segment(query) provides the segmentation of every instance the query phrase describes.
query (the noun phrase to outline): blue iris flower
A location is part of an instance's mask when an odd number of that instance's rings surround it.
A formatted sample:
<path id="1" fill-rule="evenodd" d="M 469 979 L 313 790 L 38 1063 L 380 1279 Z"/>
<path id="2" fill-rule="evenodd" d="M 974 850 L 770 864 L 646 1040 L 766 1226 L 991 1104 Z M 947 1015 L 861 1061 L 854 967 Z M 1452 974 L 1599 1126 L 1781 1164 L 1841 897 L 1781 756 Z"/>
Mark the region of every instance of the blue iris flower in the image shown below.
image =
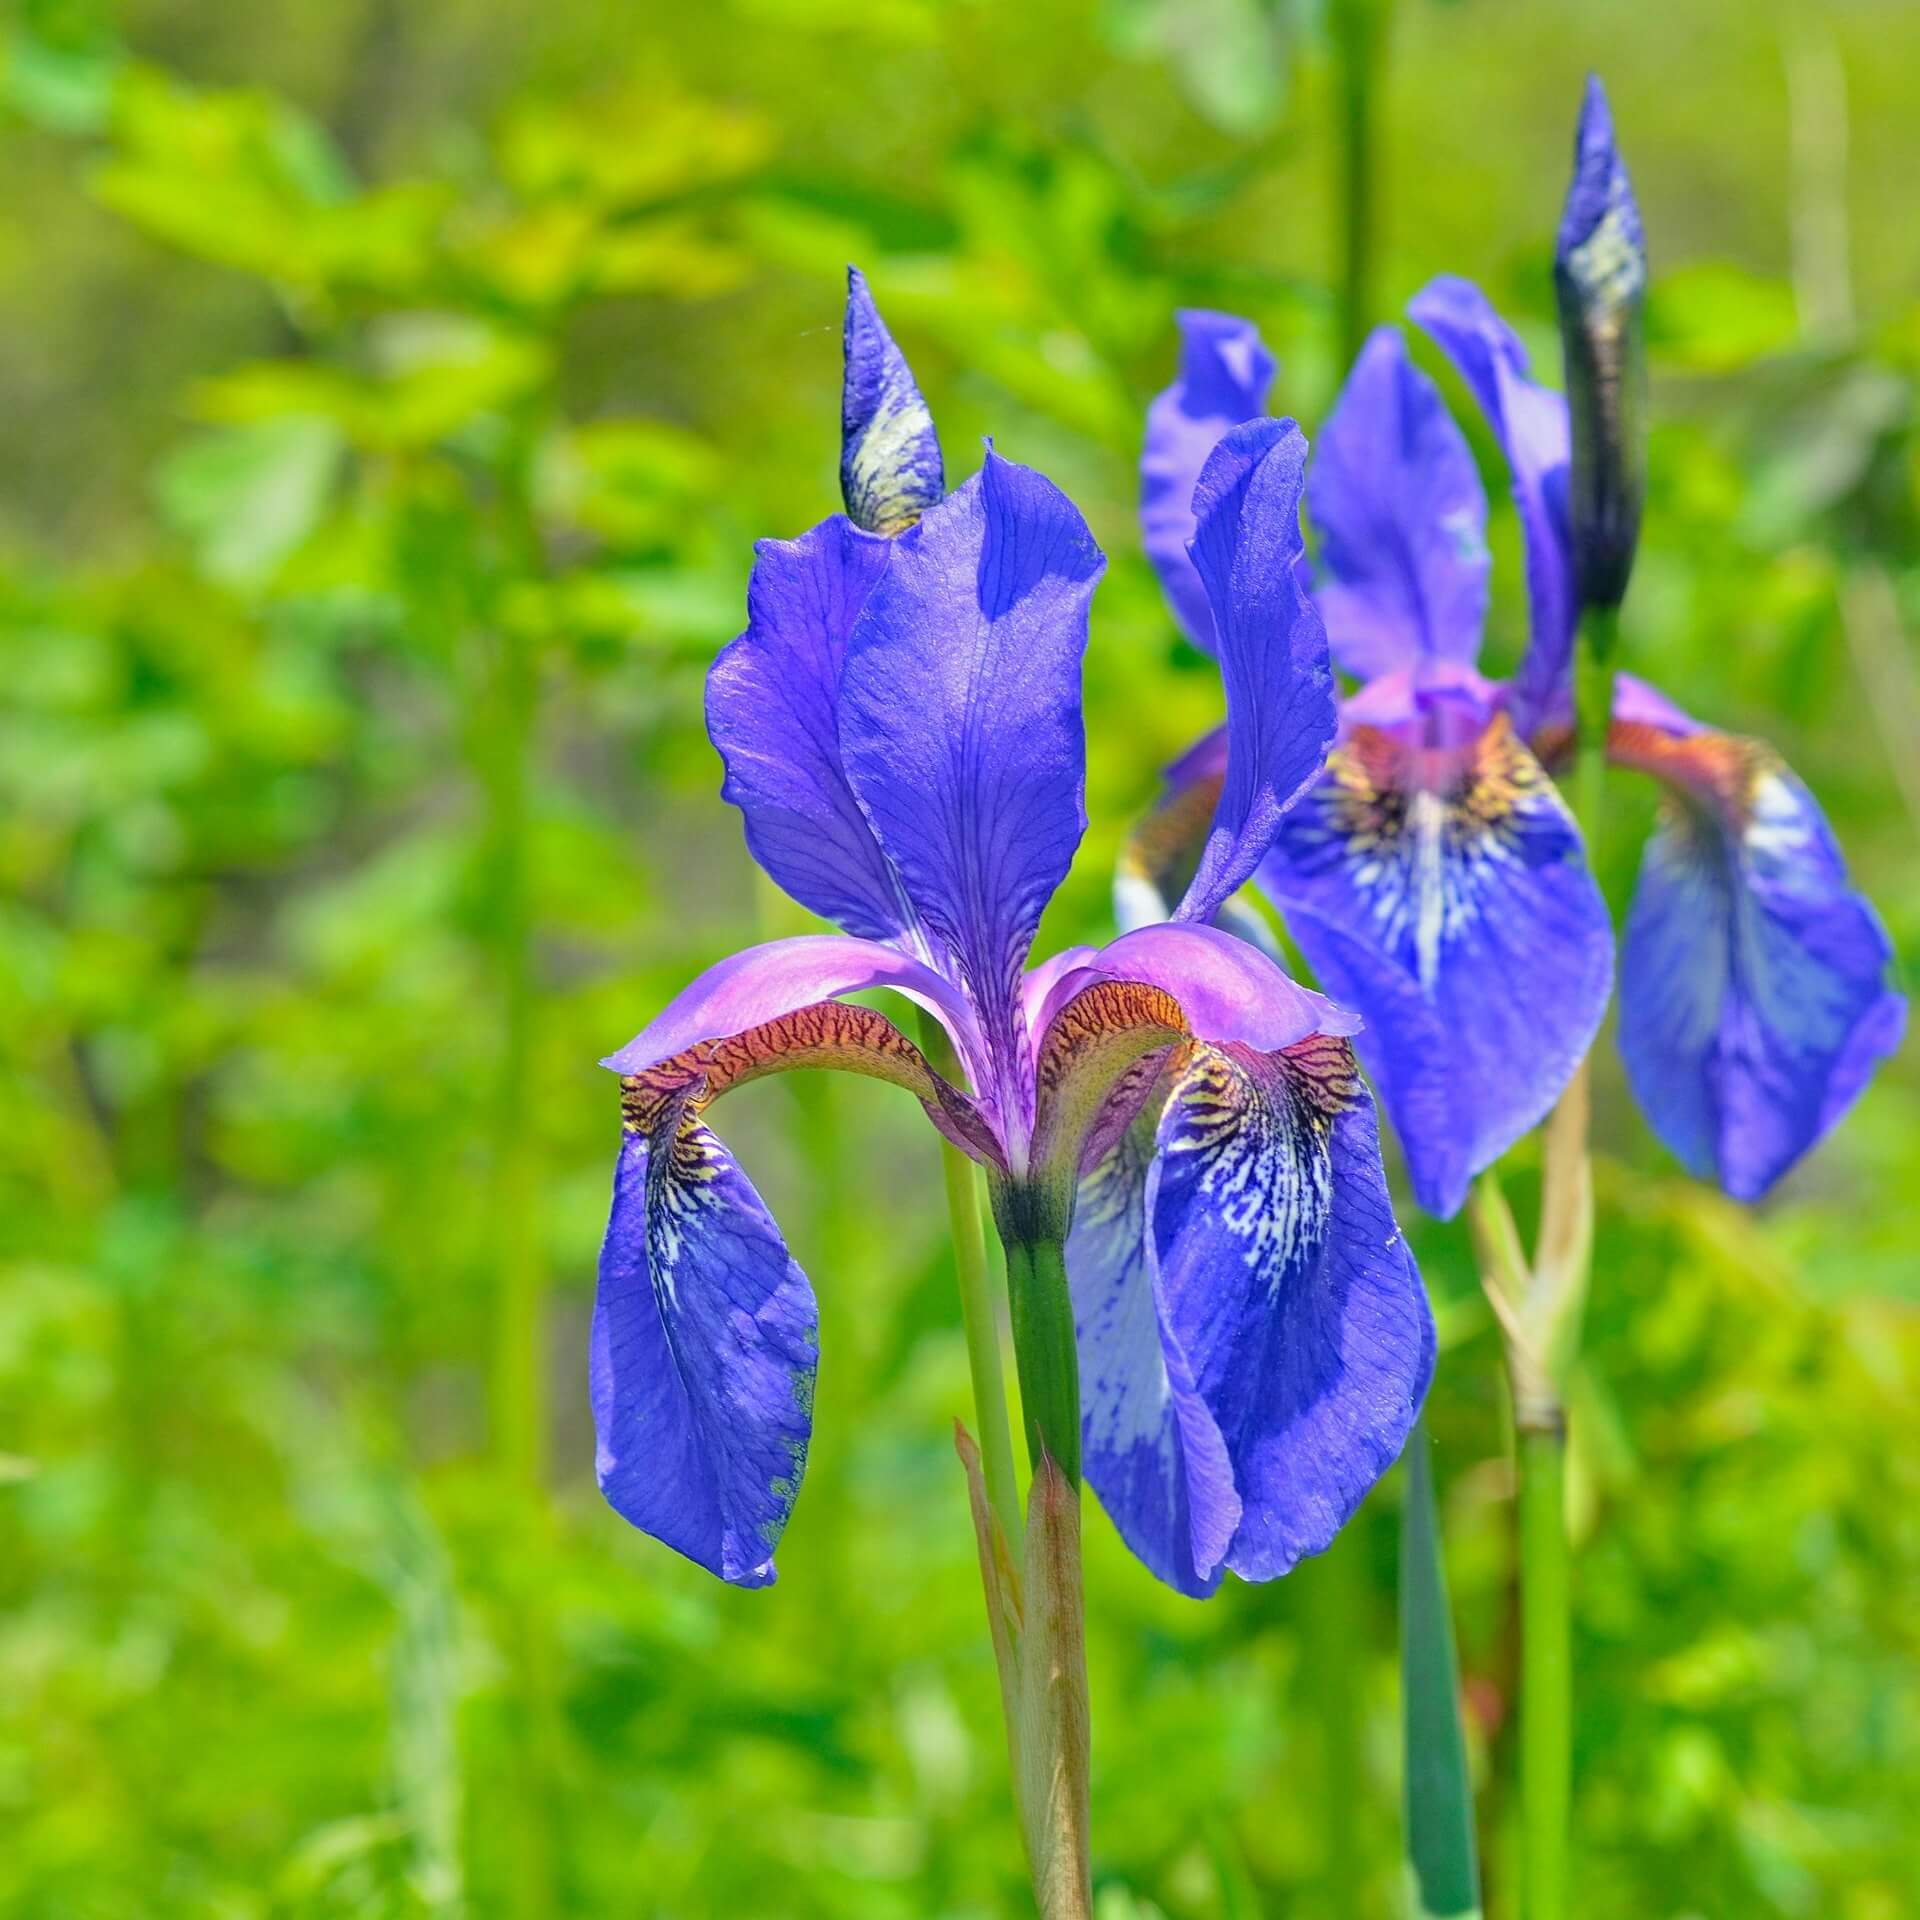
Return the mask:
<path id="1" fill-rule="evenodd" d="M 1086 824 L 1080 678 L 1091 597 L 1105 561 L 1074 505 L 1042 475 L 997 456 L 949 495 L 931 416 L 857 273 L 847 307 L 842 515 L 756 549 L 746 628 L 709 674 L 706 717 L 754 858 L 794 899 L 842 929 L 739 951 L 702 974 L 605 1064 L 621 1075 L 624 1122 L 592 1334 L 591 1385 L 602 1490 L 629 1521 L 734 1584 L 766 1585 L 809 1449 L 817 1355 L 815 1295 L 746 1176 L 708 1124 L 715 1101 L 736 1084 L 791 1067 L 834 1067 L 904 1087 L 942 1136 L 985 1167 L 1002 1226 L 1065 1243 L 1082 1389 L 1083 1470 L 1134 1551 L 1160 1576 L 1192 1594 L 1212 1591 L 1226 1570 L 1268 1579 L 1326 1545 L 1401 1447 L 1430 1378 L 1435 1340 L 1424 1293 L 1386 1196 L 1375 1115 L 1348 1041 L 1354 1018 L 1291 981 L 1270 957 L 1210 924 L 1267 853 L 1288 804 L 1317 780 L 1335 729 L 1333 680 L 1320 616 L 1297 582 L 1305 443 L 1291 422 L 1256 420 L 1214 437 L 1190 484 L 1194 564 L 1228 688 L 1221 771 L 1191 885 L 1172 921 L 1028 964 L 1040 913 L 1065 875 Z M 942 1023 L 963 1070 L 954 1085 L 892 1021 L 844 996 L 886 986 Z"/>
<path id="2" fill-rule="evenodd" d="M 1495 684 L 1475 670 L 1487 605 L 1486 500 L 1469 450 L 1437 390 L 1390 327 L 1369 338 L 1317 443 L 1304 493 L 1319 544 L 1315 593 L 1336 663 L 1359 684 L 1341 703 L 1338 744 L 1316 786 L 1287 814 L 1255 879 L 1331 994 L 1364 1016 L 1356 1047 L 1402 1142 L 1419 1204 L 1442 1218 L 1458 1211 L 1471 1180 L 1547 1114 L 1595 1036 L 1610 993 L 1615 943 L 1578 831 L 1547 772 L 1568 751 L 1576 627 L 1583 598 L 1616 596 L 1640 503 L 1630 446 L 1590 498 L 1575 498 L 1566 400 L 1532 380 L 1522 343 L 1468 281 L 1445 276 L 1418 294 L 1408 312 L 1455 365 L 1504 453 L 1523 535 L 1531 638 L 1513 680 Z M 1706 729 L 1649 685 L 1621 673 L 1614 679 L 1608 757 L 1664 781 L 1672 801 L 1647 849 L 1619 952 L 1620 1040 L 1632 1089 L 1655 1131 L 1690 1170 L 1744 1200 L 1761 1196 L 1836 1123 L 1901 1036 L 1905 1003 L 1887 984 L 1891 945 L 1871 907 L 1850 885 L 1835 839 L 1811 794 L 1766 744 Z M 1184 312 L 1180 378 L 1152 404 L 1142 465 L 1141 520 L 1147 551 L 1188 636 L 1210 653 L 1218 638 L 1187 552 L 1192 484 L 1217 437 L 1262 414 L 1275 365 L 1251 323 L 1221 313 Z M 1589 90 L 1560 245 L 1563 272 L 1603 365 L 1645 278 L 1638 217 L 1598 84 Z M 1224 733 L 1205 739 L 1169 771 L 1169 796 L 1134 840 L 1115 891 L 1124 925 L 1153 919 L 1226 756 Z"/>

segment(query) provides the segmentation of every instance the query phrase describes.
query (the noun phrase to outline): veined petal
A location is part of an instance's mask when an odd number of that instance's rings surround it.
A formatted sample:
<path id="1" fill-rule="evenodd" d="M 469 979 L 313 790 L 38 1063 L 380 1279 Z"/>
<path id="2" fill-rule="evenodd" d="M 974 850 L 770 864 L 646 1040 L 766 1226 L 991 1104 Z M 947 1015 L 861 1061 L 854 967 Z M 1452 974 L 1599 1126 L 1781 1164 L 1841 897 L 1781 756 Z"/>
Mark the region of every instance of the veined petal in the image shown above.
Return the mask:
<path id="1" fill-rule="evenodd" d="M 601 1265 L 589 1364 L 601 1486 L 611 1504 L 631 1522 L 734 1584 L 765 1585 L 773 1579 L 772 1555 L 799 1487 L 811 1426 L 817 1319 L 814 1296 L 754 1188 L 703 1119 L 720 1094 L 765 1074 L 800 1067 L 831 1067 L 887 1081 L 912 1091 L 939 1130 L 956 1146 L 1004 1172 L 999 1145 L 971 1101 L 933 1072 L 917 1048 L 883 1016 L 865 1007 L 827 1001 L 790 1010 L 738 1032 L 697 1041 L 666 1058 L 648 1058 L 621 1079 L 623 1139 Z"/>
<path id="2" fill-rule="evenodd" d="M 908 365 L 883 322 L 860 271 L 849 266 L 844 338 L 843 430 L 841 484 L 848 515 L 856 527 L 873 534 L 893 537 L 913 524 L 944 495 L 943 459 L 932 419 Z"/>
<path id="3" fill-rule="evenodd" d="M 840 738 L 847 774 L 923 925 L 951 954 L 976 1010 L 992 1067 L 993 1096 L 1018 1121 L 1031 1087 L 1018 983 L 1040 914 L 1067 870 L 1084 828 L 1084 736 L 1079 688 L 1089 601 L 1105 561 L 1072 502 L 1041 475 L 989 452 L 984 469 L 926 515 L 912 541 L 901 542 L 856 623 L 842 680 Z"/>
<path id="4" fill-rule="evenodd" d="M 1410 304 L 1409 314 L 1445 352 L 1475 396 L 1507 460 L 1524 540 L 1530 613 L 1530 641 L 1513 684 L 1515 716 L 1523 736 L 1557 715 L 1567 700 L 1577 609 L 1568 527 L 1569 431 L 1565 398 L 1530 379 L 1527 353 L 1519 340 L 1471 281 L 1445 275 L 1431 282 Z"/>
<path id="5" fill-rule="evenodd" d="M 648 1133 L 629 1131 L 623 1138 L 600 1269 L 590 1349 L 590 1390 L 598 1440 L 596 1470 L 605 1498 L 629 1522 L 733 1584 L 760 1587 L 774 1580 L 773 1554 L 800 1485 L 810 1438 L 817 1357 L 817 1307 L 806 1277 L 792 1260 L 761 1200 L 726 1150 L 682 1100 Z"/>
<path id="6" fill-rule="evenodd" d="M 1210 455 L 1195 493 L 1196 531 L 1190 550 L 1213 610 L 1215 638 L 1227 696 L 1227 762 L 1212 827 L 1176 919 L 1205 922 L 1256 869 L 1287 809 L 1317 775 L 1336 727 L 1333 679 L 1322 620 L 1295 572 L 1303 548 L 1299 512 L 1307 452 L 1305 439 L 1291 421 L 1255 420 L 1231 429 Z"/>
<path id="7" fill-rule="evenodd" d="M 1276 363 L 1252 323 L 1227 313 L 1183 309 L 1175 316 L 1182 336 L 1179 377 L 1150 404 L 1141 468 L 1140 517 L 1144 547 L 1184 631 L 1203 652 L 1215 651 L 1212 609 L 1187 550 L 1195 531 L 1193 492 L 1210 453 L 1229 428 L 1264 414 Z"/>
<path id="8" fill-rule="evenodd" d="M 898 939 L 914 924 L 905 896 L 845 777 L 837 737 L 839 682 L 854 620 L 894 548 L 836 515 L 795 541 L 759 541 L 748 591 L 749 627 L 720 653 L 707 677 L 707 729 L 727 768 L 722 796 L 740 808 L 750 849 L 764 870 L 795 900 L 862 939 Z"/>
<path id="9" fill-rule="evenodd" d="M 1160 1104 L 1149 1104 L 1081 1181 L 1065 1258 L 1074 1310 L 1081 1385 L 1083 1473 L 1131 1551 L 1159 1578 L 1189 1596 L 1202 1597 L 1216 1589 L 1242 1511 L 1224 1441 L 1188 1375 L 1183 1354 L 1165 1340 L 1146 1229 L 1146 1190 Z"/>
<path id="10" fill-rule="evenodd" d="M 1170 1378 L 1188 1381 L 1225 1444 L 1242 1512 L 1224 1563 L 1249 1581 L 1270 1579 L 1325 1548 L 1402 1447 L 1431 1379 L 1435 1340 L 1425 1293 L 1388 1201 L 1372 1107 L 1345 1039 L 1322 1034 L 1272 1054 L 1238 1046 L 1197 1049 L 1160 1117 L 1144 1205 Z"/>
<path id="11" fill-rule="evenodd" d="M 632 1041 L 599 1063 L 622 1074 L 641 1072 L 679 1055 L 699 1043 L 731 1037 L 813 1004 L 849 993 L 883 987 L 895 989 L 942 1018 L 964 1059 L 978 1060 L 979 1042 L 966 1001 L 952 982 L 897 949 L 877 942 L 824 935 L 803 935 L 742 950 L 711 966 L 670 1002 Z"/>
<path id="12" fill-rule="evenodd" d="M 948 1141 L 992 1168 L 1005 1166 L 998 1139 L 970 1099 L 934 1072 L 916 1046 L 884 1016 L 864 1006 L 824 1001 L 802 1006 L 727 1036 L 699 1041 L 672 1056 L 622 1074 L 623 1108 L 630 1125 L 649 1133 L 659 1124 L 658 1108 L 691 1090 L 699 1110 L 736 1086 L 772 1073 L 805 1068 L 831 1068 L 885 1081 L 912 1092 Z"/>
<path id="13" fill-rule="evenodd" d="M 1434 656 L 1471 664 L 1477 656 L 1488 603 L 1486 500 L 1470 450 L 1432 381 L 1412 364 L 1398 330 L 1382 326 L 1371 335 L 1356 361 L 1336 406 L 1317 438 L 1307 485 L 1309 513 L 1320 541 L 1316 596 L 1335 660 L 1348 672 L 1366 680 Z"/>
<path id="14" fill-rule="evenodd" d="M 1611 979 L 1612 943 L 1606 908 L 1585 862 L 1578 831 L 1551 781 L 1500 713 L 1462 750 L 1438 752 L 1408 745 L 1383 730 L 1359 728 L 1333 756 L 1326 778 L 1286 821 L 1259 879 L 1326 988 L 1363 1017 L 1359 1053 L 1403 1144 L 1416 1196 L 1424 1210 L 1444 1218 L 1459 1210 L 1470 1180 L 1546 1114 L 1583 1058 L 1604 1014 Z"/>
<path id="15" fill-rule="evenodd" d="M 1904 1032 L 1905 1002 L 1887 983 L 1891 945 L 1871 905 L 1849 885 L 1843 858 L 1817 802 L 1771 749 L 1758 741 L 1702 730 L 1623 682 L 1615 711 L 1647 717 L 1616 719 L 1609 740 L 1611 758 L 1665 780 L 1675 798 L 1646 851 L 1622 949 L 1620 1039 L 1630 1083 L 1654 1131 L 1689 1169 L 1745 1201 L 1760 1197 L 1842 1117 Z"/>

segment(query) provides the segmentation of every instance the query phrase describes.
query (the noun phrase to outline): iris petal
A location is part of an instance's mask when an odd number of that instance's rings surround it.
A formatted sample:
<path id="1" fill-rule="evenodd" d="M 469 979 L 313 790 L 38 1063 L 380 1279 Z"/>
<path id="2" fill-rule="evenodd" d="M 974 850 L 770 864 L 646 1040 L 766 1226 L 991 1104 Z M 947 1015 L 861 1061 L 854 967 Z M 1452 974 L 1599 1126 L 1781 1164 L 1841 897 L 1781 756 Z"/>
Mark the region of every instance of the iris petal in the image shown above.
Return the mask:
<path id="1" fill-rule="evenodd" d="M 1336 661 L 1350 674 L 1370 679 L 1432 655 L 1471 664 L 1477 655 L 1488 604 L 1486 501 L 1470 450 L 1431 380 L 1413 365 L 1398 331 L 1381 327 L 1368 339 L 1316 444 L 1308 485 L 1309 514 L 1321 541 L 1316 595 Z"/>
<path id="2" fill-rule="evenodd" d="M 1361 1024 L 1355 1015 L 1292 980 L 1272 957 L 1220 928 L 1189 923 L 1166 923 L 1140 928 L 1111 942 L 1088 963 L 1091 970 L 1108 978 L 1139 982 L 1163 989 L 1178 1003 L 1196 1038 L 1214 1042 L 1242 1042 L 1266 1050 L 1281 1049 L 1316 1033 L 1345 1035 Z"/>
<path id="3" fill-rule="evenodd" d="M 908 365 L 881 318 L 861 273 L 849 266 L 844 338 L 843 428 L 841 482 L 847 513 L 856 527 L 885 537 L 900 534 L 943 496 L 943 461 L 932 418 Z"/>
<path id="4" fill-rule="evenodd" d="M 1808 790 L 1764 743 L 1695 728 L 1624 681 L 1615 711 L 1666 717 L 1616 719 L 1609 742 L 1613 759 L 1666 780 L 1675 798 L 1645 854 L 1622 949 L 1620 1038 L 1631 1085 L 1655 1131 L 1690 1170 L 1744 1200 L 1759 1198 L 1840 1119 L 1902 1036 L 1906 1003 L 1887 984 L 1891 945 L 1874 909 L 1851 886 L 1832 831 Z"/>
<path id="5" fill-rule="evenodd" d="M 698 1041 L 665 1058 L 653 1058 L 622 1077 L 623 1138 L 601 1264 L 589 1362 L 600 1484 L 609 1502 L 632 1523 L 732 1583 L 753 1586 L 772 1582 L 772 1555 L 798 1491 L 811 1429 L 817 1322 L 814 1295 L 754 1188 L 702 1117 L 719 1095 L 750 1080 L 795 1067 L 832 1067 L 909 1089 L 952 1143 L 1004 1171 L 997 1144 L 970 1100 L 935 1074 L 905 1035 L 872 1009 L 829 1001 L 790 1010 L 746 1030 Z"/>
<path id="6" fill-rule="evenodd" d="M 840 743 L 849 779 L 925 928 L 952 956 L 983 1029 L 996 1101 L 1024 1105 L 1031 1089 L 1019 995 L 1020 975 L 1040 914 L 1066 872 L 1085 826 L 1085 744 L 1079 685 L 1089 602 L 1105 561 L 1072 502 L 1042 476 L 988 451 L 985 469 L 926 515 L 912 539 L 899 544 L 855 625 L 841 686 Z"/>
<path id="7" fill-rule="evenodd" d="M 1168 1349 L 1225 1443 L 1242 1512 L 1224 1563 L 1248 1580 L 1271 1579 L 1327 1545 L 1401 1449 L 1430 1381 L 1435 1346 L 1431 1315 L 1416 1268 L 1391 1214 L 1372 1109 L 1345 1039 L 1317 1036 L 1272 1054 L 1240 1046 L 1198 1049 L 1161 1116 L 1145 1200 L 1157 1299 Z"/>
<path id="8" fill-rule="evenodd" d="M 1284 814 L 1319 771 L 1337 726 L 1332 673 L 1321 617 L 1295 571 L 1303 546 L 1299 514 L 1307 452 L 1305 438 L 1291 421 L 1256 420 L 1232 428 L 1210 455 L 1195 492 L 1196 530 L 1190 553 L 1208 595 L 1227 700 L 1227 763 L 1208 837 L 1176 919 L 1205 922 L 1256 869 Z"/>
<path id="9" fill-rule="evenodd" d="M 1209 455 L 1229 428 L 1264 414 L 1276 363 L 1252 323 L 1226 313 L 1183 309 L 1176 316 L 1182 340 L 1179 377 L 1150 404 L 1141 467 L 1140 518 L 1144 547 L 1184 631 L 1205 653 L 1215 651 L 1213 612 L 1187 550 L 1196 529 L 1192 494 Z"/>
<path id="10" fill-rule="evenodd" d="M 860 938 L 893 939 L 908 935 L 914 920 L 896 877 L 846 779 L 837 742 L 839 683 L 853 622 L 893 551 L 892 544 L 835 515 L 795 541 L 759 541 L 748 591 L 749 627 L 720 653 L 707 677 L 707 729 L 727 768 L 722 796 L 740 808 L 750 849 L 766 873 L 795 900 Z"/>
<path id="11" fill-rule="evenodd" d="M 1431 282 L 1411 303 L 1408 314 L 1446 353 L 1477 400 L 1509 464 L 1513 497 L 1523 533 L 1530 614 L 1530 642 L 1514 680 L 1513 704 L 1523 735 L 1560 714 L 1566 703 L 1577 611 L 1568 531 L 1569 431 L 1565 398 L 1530 379 L 1528 356 L 1520 341 L 1471 281 L 1444 275 Z"/>
<path id="12" fill-rule="evenodd" d="M 843 994 L 883 987 L 899 991 L 942 1018 L 964 1058 L 978 1056 L 979 1044 L 966 1000 L 952 982 L 898 949 L 877 942 L 807 934 L 745 949 L 715 964 L 686 987 L 634 1039 L 599 1063 L 621 1074 L 644 1071 L 701 1043 L 736 1035 L 802 1008 Z"/>
<path id="13" fill-rule="evenodd" d="M 1215 1590 L 1242 1511 L 1224 1441 L 1192 1384 L 1177 1346 L 1170 1353 L 1163 1330 L 1146 1230 L 1145 1201 L 1158 1106 L 1135 1121 L 1081 1182 L 1066 1258 L 1075 1317 L 1082 1395 L 1083 1473 L 1130 1549 L 1158 1578 L 1198 1598 Z"/>
<path id="14" fill-rule="evenodd" d="M 764 1586 L 774 1579 L 773 1554 L 805 1471 L 817 1359 L 817 1310 L 811 1286 L 791 1258 L 761 1200 L 723 1146 L 696 1118 L 670 1120 L 652 1135 L 627 1134 L 617 1163 L 612 1212 L 602 1252 L 590 1350 L 590 1391 L 598 1437 L 597 1474 L 606 1499 L 631 1523 L 734 1585 Z"/>
<path id="15" fill-rule="evenodd" d="M 1605 905 L 1587 868 L 1577 829 L 1543 769 L 1499 713 L 1465 751 L 1438 757 L 1377 729 L 1359 728 L 1333 758 L 1323 783 L 1287 819 L 1259 880 L 1326 988 L 1363 1017 L 1359 1053 L 1402 1142 L 1416 1196 L 1424 1209 L 1442 1218 L 1459 1210 L 1470 1179 L 1544 1116 L 1583 1057 L 1603 1016 L 1611 979 L 1612 941 Z"/>

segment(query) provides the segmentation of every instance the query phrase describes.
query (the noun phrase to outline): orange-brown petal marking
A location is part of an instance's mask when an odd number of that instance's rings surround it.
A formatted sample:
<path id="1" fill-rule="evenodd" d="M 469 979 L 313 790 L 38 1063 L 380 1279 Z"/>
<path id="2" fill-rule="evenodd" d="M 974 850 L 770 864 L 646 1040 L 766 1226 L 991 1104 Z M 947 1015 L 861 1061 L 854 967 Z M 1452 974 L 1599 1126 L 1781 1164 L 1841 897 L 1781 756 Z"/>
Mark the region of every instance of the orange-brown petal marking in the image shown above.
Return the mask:
<path id="1" fill-rule="evenodd" d="M 1682 735 L 1644 722 L 1614 721 L 1608 732 L 1608 757 L 1616 764 L 1653 775 L 1697 802 L 1709 806 L 1727 828 L 1738 834 L 1753 814 L 1755 796 L 1763 780 L 1785 770 L 1779 754 L 1764 742 L 1747 737 L 1711 732 Z"/>
<path id="2" fill-rule="evenodd" d="M 651 1135 L 667 1122 L 670 1107 L 683 1102 L 689 1115 L 697 1115 L 723 1093 L 767 1074 L 803 1068 L 835 1069 L 885 1081 L 913 1093 L 943 1135 L 964 1152 L 997 1163 L 1001 1157 L 990 1130 L 967 1096 L 933 1071 L 918 1048 L 890 1021 L 868 1007 L 826 1000 L 728 1037 L 698 1043 L 675 1057 L 621 1080 L 623 1121 L 628 1131 Z"/>
<path id="3" fill-rule="evenodd" d="M 1032 1162 L 1037 1178 L 1069 1196 L 1091 1133 L 1110 1131 L 1109 1100 L 1121 1093 L 1132 1103 L 1116 1120 L 1121 1129 L 1151 1089 L 1167 1049 L 1187 1044 L 1192 1033 L 1178 1001 L 1167 990 L 1140 982 L 1104 980 L 1085 988 L 1059 1009 L 1042 1040 L 1036 1064 L 1036 1102 Z"/>

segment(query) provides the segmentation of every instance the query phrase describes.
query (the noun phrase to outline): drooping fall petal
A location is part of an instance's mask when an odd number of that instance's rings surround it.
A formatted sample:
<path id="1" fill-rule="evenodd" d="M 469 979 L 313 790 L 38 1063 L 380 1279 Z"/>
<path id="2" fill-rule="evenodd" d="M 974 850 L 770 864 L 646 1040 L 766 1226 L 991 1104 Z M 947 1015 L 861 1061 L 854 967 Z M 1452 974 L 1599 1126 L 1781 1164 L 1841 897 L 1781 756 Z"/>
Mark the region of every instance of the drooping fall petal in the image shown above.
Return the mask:
<path id="1" fill-rule="evenodd" d="M 1615 761 L 1661 777 L 1673 798 L 1648 845 L 1622 945 L 1620 1038 L 1630 1082 L 1653 1129 L 1690 1170 L 1744 1200 L 1759 1198 L 1829 1131 L 1862 1092 L 1878 1062 L 1896 1047 L 1905 1025 L 1905 1001 L 1887 984 L 1892 945 L 1871 905 L 1851 887 L 1839 848 L 1813 796 L 1765 743 L 1704 730 L 1623 675 L 1609 747 Z"/>
<path id="2" fill-rule="evenodd" d="M 1603 1016 L 1611 981 L 1612 939 L 1606 908 L 1587 866 L 1577 830 L 1553 784 L 1501 713 L 1450 753 L 1409 745 L 1382 729 L 1358 728 L 1335 755 L 1324 780 L 1288 818 L 1261 873 L 1261 884 L 1324 985 L 1365 1021 L 1355 1044 L 1405 1151 L 1416 1197 L 1424 1209 L 1444 1219 L 1459 1210 L 1471 1179 L 1545 1116 L 1585 1054 Z"/>
<path id="3" fill-rule="evenodd" d="M 1197 1050 L 1160 1119 L 1145 1201 L 1156 1291 L 1168 1339 L 1225 1444 L 1242 1510 L 1225 1563 L 1247 1580 L 1273 1579 L 1327 1545 L 1401 1449 L 1428 1387 L 1435 1349 L 1433 1325 L 1420 1277 L 1391 1213 L 1373 1111 L 1346 1040 L 1318 1034 L 1272 1054 L 1241 1046 Z"/>

